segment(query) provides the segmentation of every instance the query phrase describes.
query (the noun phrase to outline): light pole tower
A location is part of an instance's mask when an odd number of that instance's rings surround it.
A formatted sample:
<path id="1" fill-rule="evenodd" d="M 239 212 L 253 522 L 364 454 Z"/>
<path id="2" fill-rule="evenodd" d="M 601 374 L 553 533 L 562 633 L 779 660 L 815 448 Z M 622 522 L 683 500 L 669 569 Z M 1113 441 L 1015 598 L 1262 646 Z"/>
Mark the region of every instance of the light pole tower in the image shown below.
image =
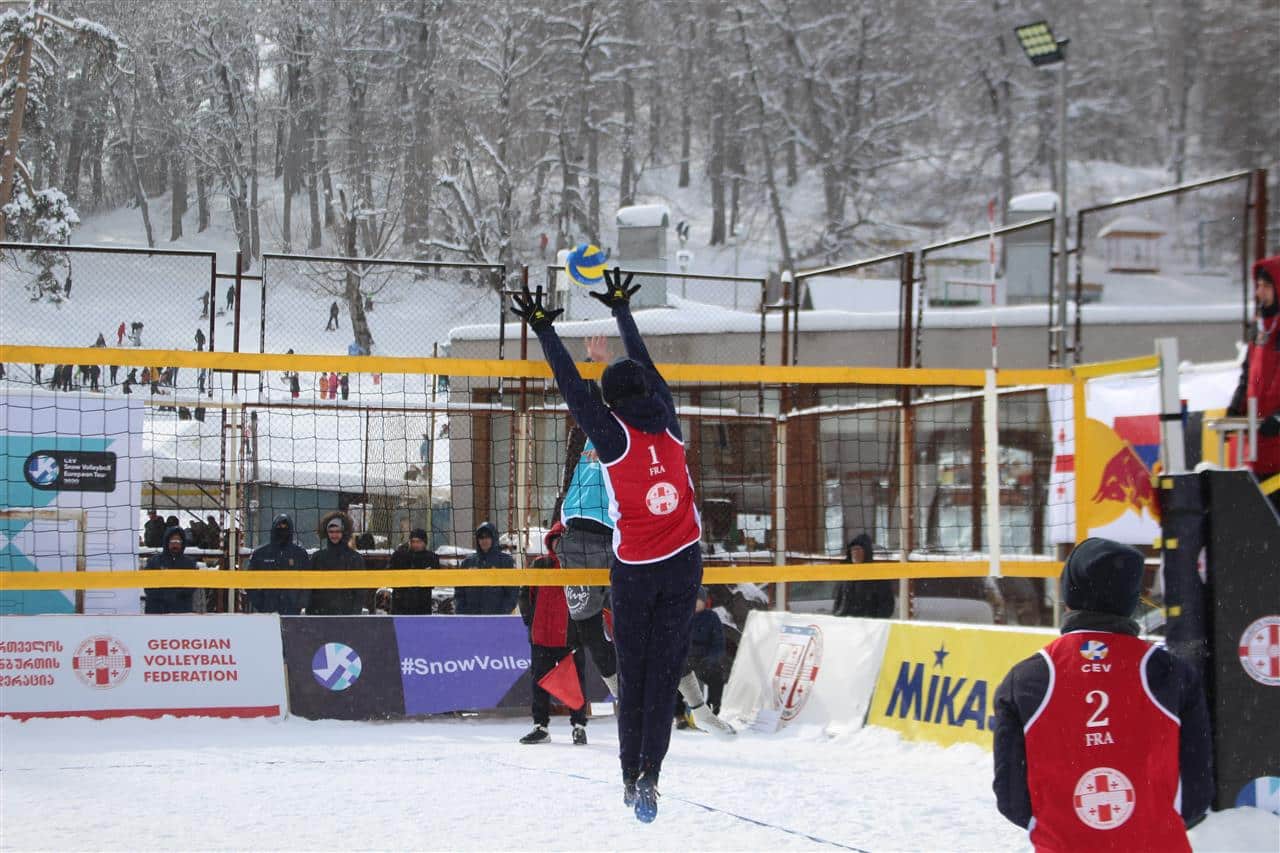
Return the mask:
<path id="1" fill-rule="evenodd" d="M 1068 271 L 1067 248 L 1067 95 L 1068 70 L 1066 49 L 1070 39 L 1056 39 L 1046 20 L 1015 27 L 1015 33 L 1029 61 L 1036 67 L 1059 66 L 1059 81 L 1057 101 L 1058 145 L 1057 181 L 1058 199 L 1055 220 L 1057 252 L 1057 319 L 1054 333 L 1053 366 L 1064 366 L 1067 362 L 1069 324 L 1067 314 L 1068 306 L 1067 289 Z"/>

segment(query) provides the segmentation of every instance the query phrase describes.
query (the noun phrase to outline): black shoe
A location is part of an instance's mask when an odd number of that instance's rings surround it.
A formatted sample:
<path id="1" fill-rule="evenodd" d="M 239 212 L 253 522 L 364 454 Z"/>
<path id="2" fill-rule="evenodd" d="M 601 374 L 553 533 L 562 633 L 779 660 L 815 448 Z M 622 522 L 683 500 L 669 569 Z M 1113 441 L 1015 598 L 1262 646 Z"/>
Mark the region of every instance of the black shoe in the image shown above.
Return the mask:
<path id="1" fill-rule="evenodd" d="M 658 809 L 657 804 L 658 792 L 656 788 L 656 780 L 648 776 L 644 776 L 636 784 L 636 794 L 634 806 L 634 812 L 637 819 L 644 823 L 652 823 L 656 818 Z"/>
<path id="2" fill-rule="evenodd" d="M 520 744 L 536 744 L 547 743 L 550 741 L 550 737 L 545 726 L 539 725 L 535 725 L 534 729 L 519 740 Z"/>
<path id="3" fill-rule="evenodd" d="M 572 741 L 574 745 L 586 745 L 588 744 L 585 726 L 581 725 L 574 725 L 572 732 Z"/>

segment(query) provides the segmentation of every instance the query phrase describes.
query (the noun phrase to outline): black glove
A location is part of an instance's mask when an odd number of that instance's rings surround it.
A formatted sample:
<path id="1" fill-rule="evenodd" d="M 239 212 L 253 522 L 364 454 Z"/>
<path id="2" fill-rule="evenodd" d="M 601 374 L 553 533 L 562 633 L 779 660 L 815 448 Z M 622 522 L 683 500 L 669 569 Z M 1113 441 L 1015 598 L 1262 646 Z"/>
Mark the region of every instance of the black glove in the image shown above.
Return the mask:
<path id="1" fill-rule="evenodd" d="M 590 296 L 598 300 L 611 309 L 621 306 L 629 305 L 629 301 L 632 295 L 640 289 L 640 285 L 630 286 L 635 273 L 627 273 L 625 281 L 621 280 L 621 268 L 615 267 L 612 271 L 605 269 L 604 275 L 607 288 L 604 293 L 590 292 Z"/>
<path id="2" fill-rule="evenodd" d="M 564 312 L 559 309 L 548 311 L 543 304 L 543 288 L 539 285 L 534 292 L 530 292 L 526 284 L 521 294 L 513 294 L 512 299 L 516 306 L 511 309 L 513 313 L 528 323 L 535 333 L 552 327 L 554 320 Z"/>
<path id="3" fill-rule="evenodd" d="M 1267 418 L 1261 420 L 1258 427 L 1258 435 L 1265 437 L 1273 437 L 1280 436 L 1280 413 L 1276 413 Z"/>

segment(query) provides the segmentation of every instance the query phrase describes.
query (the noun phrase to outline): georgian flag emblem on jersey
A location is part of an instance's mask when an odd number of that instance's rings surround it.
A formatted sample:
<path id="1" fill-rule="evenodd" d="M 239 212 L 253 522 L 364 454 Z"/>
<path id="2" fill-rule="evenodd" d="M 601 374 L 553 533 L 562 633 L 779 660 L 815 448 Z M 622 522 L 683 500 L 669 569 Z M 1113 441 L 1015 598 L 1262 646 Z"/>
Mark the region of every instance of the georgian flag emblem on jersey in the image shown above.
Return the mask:
<path id="1" fill-rule="evenodd" d="M 1133 814 L 1136 802 L 1134 786 L 1126 775 L 1116 769 L 1107 767 L 1098 767 L 1085 772 L 1076 783 L 1073 798 L 1073 807 L 1080 820 L 1091 828 L 1102 830 L 1114 829 L 1125 823 Z"/>
<path id="2" fill-rule="evenodd" d="M 1109 652 L 1107 644 L 1098 640 L 1087 640 L 1081 644 L 1079 651 L 1082 658 L 1087 661 L 1100 661 L 1106 658 Z"/>
<path id="3" fill-rule="evenodd" d="M 679 492 L 672 483 L 661 481 L 649 488 L 645 498 L 645 502 L 648 509 L 653 515 L 664 516 L 675 512 L 679 504 Z"/>

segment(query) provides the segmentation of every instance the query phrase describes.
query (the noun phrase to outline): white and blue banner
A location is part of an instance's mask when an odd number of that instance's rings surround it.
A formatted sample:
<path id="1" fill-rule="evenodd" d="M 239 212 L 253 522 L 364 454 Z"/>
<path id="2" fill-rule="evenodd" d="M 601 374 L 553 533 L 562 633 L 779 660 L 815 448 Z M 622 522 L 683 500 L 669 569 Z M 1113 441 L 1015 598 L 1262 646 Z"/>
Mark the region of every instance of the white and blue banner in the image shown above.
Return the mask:
<path id="1" fill-rule="evenodd" d="M 0 393 L 0 571 L 74 572 L 80 570 L 131 570 L 137 568 L 143 412 L 140 398 L 15 388 Z M 0 614 L 74 613 L 75 593 L 70 591 L 0 592 Z M 84 612 L 96 614 L 131 614 L 140 612 L 140 589 L 89 590 L 84 593 Z"/>

